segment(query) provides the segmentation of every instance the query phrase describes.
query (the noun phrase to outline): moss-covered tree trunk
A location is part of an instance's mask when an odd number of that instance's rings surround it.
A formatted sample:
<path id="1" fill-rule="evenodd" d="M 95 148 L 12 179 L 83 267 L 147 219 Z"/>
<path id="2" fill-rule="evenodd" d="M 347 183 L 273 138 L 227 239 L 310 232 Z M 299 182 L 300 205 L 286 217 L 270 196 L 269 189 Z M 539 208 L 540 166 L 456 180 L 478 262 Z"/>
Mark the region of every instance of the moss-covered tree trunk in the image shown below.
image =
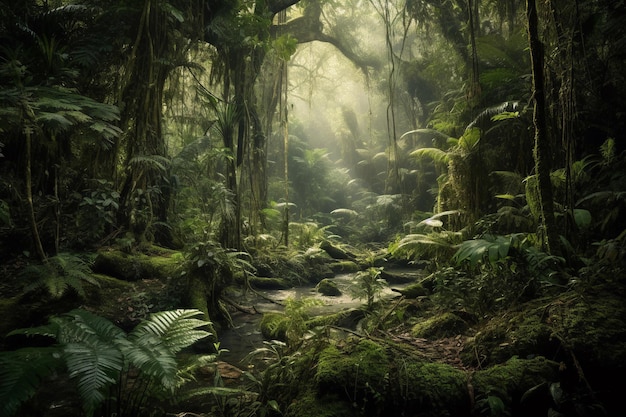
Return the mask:
<path id="1" fill-rule="evenodd" d="M 166 173 L 166 146 L 162 131 L 163 92 L 176 48 L 172 48 L 172 36 L 166 11 L 150 0 L 146 0 L 142 9 L 132 50 L 126 69 L 126 77 L 122 94 L 123 108 L 121 124 L 126 131 L 125 176 L 120 195 L 120 214 L 119 223 L 126 226 L 133 234 L 138 243 L 145 239 L 145 232 L 155 223 L 166 224 L 169 193 L 164 188 L 167 182 Z M 160 234 L 155 235 L 159 243 L 167 245 L 172 240 L 164 227 Z"/>
<path id="2" fill-rule="evenodd" d="M 558 235 L 554 213 L 554 208 L 552 186 L 550 176 L 551 166 L 550 161 L 548 135 L 547 130 L 545 93 L 544 86 L 544 49 L 539 37 L 537 10 L 535 0 L 526 0 L 529 43 L 532 68 L 534 107 L 533 118 L 535 130 L 535 142 L 534 153 L 540 205 L 540 213 L 546 239 L 545 244 L 548 252 L 552 254 L 559 254 Z"/>

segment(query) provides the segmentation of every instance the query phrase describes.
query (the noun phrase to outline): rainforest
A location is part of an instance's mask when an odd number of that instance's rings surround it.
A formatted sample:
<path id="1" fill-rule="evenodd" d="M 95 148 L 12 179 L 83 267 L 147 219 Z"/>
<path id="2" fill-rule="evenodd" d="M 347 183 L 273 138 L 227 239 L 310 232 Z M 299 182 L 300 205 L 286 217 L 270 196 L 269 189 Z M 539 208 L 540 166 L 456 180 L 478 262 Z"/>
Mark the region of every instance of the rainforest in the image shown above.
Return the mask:
<path id="1" fill-rule="evenodd" d="M 623 417 L 626 363 L 626 3 L 613 0 L 0 0 L 0 417 Z"/>

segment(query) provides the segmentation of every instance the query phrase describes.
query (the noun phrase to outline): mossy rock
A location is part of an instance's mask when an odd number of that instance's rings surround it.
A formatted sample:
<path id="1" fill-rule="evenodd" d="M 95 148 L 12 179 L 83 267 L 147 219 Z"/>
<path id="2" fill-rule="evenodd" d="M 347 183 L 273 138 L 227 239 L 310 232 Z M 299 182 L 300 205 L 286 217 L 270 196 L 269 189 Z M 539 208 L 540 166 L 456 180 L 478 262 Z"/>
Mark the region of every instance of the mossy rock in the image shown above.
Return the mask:
<path id="1" fill-rule="evenodd" d="M 470 400 L 467 388 L 467 377 L 466 373 L 447 364 L 415 361 L 403 359 L 395 360 L 393 371 L 390 375 L 390 389 L 387 396 L 388 405 L 384 409 L 391 410 L 397 407 L 397 415 L 417 415 L 427 417 L 462 416 L 467 415 L 470 408 Z"/>
<path id="2" fill-rule="evenodd" d="M 476 398 L 486 398 L 490 396 L 499 398 L 507 409 L 518 409 L 523 396 L 533 388 L 543 384 L 557 381 L 559 364 L 541 357 L 537 357 L 530 359 L 522 359 L 514 357 L 505 362 L 474 373 L 471 382 Z"/>
<path id="3" fill-rule="evenodd" d="M 147 255 L 143 253 L 128 253 L 118 250 L 112 249 L 108 249 L 99 251 L 94 262 L 93 268 L 94 272 L 112 276 L 116 278 L 131 281 L 147 278 L 165 279 L 180 275 L 183 257 L 181 253 L 164 249 L 159 252 L 151 251 L 159 255 Z"/>
<path id="4" fill-rule="evenodd" d="M 315 390 L 309 390 L 299 396 L 289 404 L 285 413 L 285 417 L 354 417 L 355 411 L 349 403 L 339 398 L 335 395 L 329 395 L 319 398 L 317 396 Z"/>
<path id="5" fill-rule="evenodd" d="M 476 361 L 477 353 L 483 360 L 483 365 L 502 363 L 514 356 L 527 357 L 535 355 L 552 357 L 560 350 L 559 343 L 552 335 L 552 330 L 545 322 L 545 317 L 542 316 L 541 310 L 530 309 L 512 314 L 507 314 L 494 318 L 467 343 L 461 355 L 464 363 L 477 365 Z"/>
<path id="6" fill-rule="evenodd" d="M 365 317 L 365 312 L 360 309 L 345 309 L 333 314 L 328 314 L 315 317 L 307 321 L 307 327 L 311 328 L 323 326 L 336 326 L 351 329 L 355 329 L 359 321 Z"/>
<path id="7" fill-rule="evenodd" d="M 414 271 L 406 272 L 392 272 L 382 269 L 380 277 L 385 280 L 390 284 L 402 284 L 413 283 L 417 279 L 417 275 Z"/>
<path id="8" fill-rule="evenodd" d="M 316 288 L 317 292 L 321 293 L 322 295 L 329 296 L 339 296 L 342 294 L 340 290 L 335 282 L 329 279 L 323 279 L 317 284 Z"/>
<path id="9" fill-rule="evenodd" d="M 354 261 L 341 261 L 333 262 L 328 265 L 332 272 L 336 274 L 343 273 L 349 273 L 358 272 L 359 267 Z"/>
<path id="10" fill-rule="evenodd" d="M 334 259 L 349 260 L 353 260 L 357 257 L 354 254 L 350 253 L 339 246 L 335 245 L 328 241 L 323 241 L 320 245 L 320 249 L 324 250 L 330 257 Z"/>
<path id="11" fill-rule="evenodd" d="M 357 341 L 351 340 L 340 349 L 337 345 L 330 345 L 320 353 L 315 378 L 320 396 L 332 393 L 350 393 L 352 402 L 362 407 L 365 403 L 377 406 L 384 400 L 384 393 L 387 388 L 389 359 L 384 347 L 374 342 L 366 339 L 362 339 Z"/>
<path id="12" fill-rule="evenodd" d="M 267 312 L 269 313 L 264 313 L 259 325 L 261 333 L 266 340 L 274 340 L 287 341 L 287 333 L 290 323 L 290 319 L 285 314 L 276 312 Z"/>
<path id="13" fill-rule="evenodd" d="M 579 358 L 583 363 L 607 369 L 613 368 L 617 365 L 626 366 L 626 305 L 623 298 L 615 294 L 598 293 L 595 297 L 587 296 L 574 298 L 558 303 L 553 303 L 549 309 L 549 321 L 552 329 Z"/>
<path id="14" fill-rule="evenodd" d="M 445 313 L 430 318 L 415 324 L 411 330 L 411 334 L 413 337 L 420 338 L 432 339 L 455 336 L 464 332 L 468 329 L 468 324 L 463 319 L 452 313 Z"/>
<path id="15" fill-rule="evenodd" d="M 249 277 L 249 283 L 254 287 L 260 289 L 270 290 L 274 290 L 287 289 L 293 287 L 293 286 L 290 280 L 283 278 L 256 277 Z"/>
<path id="16" fill-rule="evenodd" d="M 418 283 L 413 283 L 401 289 L 394 289 L 394 291 L 398 292 L 408 299 L 413 299 L 418 297 L 425 296 L 429 294 L 429 292 L 422 284 Z"/>

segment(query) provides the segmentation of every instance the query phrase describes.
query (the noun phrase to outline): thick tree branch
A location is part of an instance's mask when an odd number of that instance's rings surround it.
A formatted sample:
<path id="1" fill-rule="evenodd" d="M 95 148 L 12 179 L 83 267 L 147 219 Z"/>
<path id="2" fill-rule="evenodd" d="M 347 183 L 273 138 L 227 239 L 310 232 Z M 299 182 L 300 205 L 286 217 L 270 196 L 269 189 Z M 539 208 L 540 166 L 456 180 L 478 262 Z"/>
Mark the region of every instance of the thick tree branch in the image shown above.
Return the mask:
<path id="1" fill-rule="evenodd" d="M 284 10 L 293 5 L 297 4 L 300 0 L 271 0 L 270 2 L 269 0 L 267 6 L 270 12 L 275 15 L 276 14 Z"/>
<path id="2" fill-rule="evenodd" d="M 343 41 L 335 37 L 329 35 L 323 32 L 323 25 L 320 19 L 320 12 L 314 11 L 292 20 L 283 25 L 276 25 L 272 27 L 272 33 L 276 35 L 287 34 L 292 35 L 300 44 L 316 41 L 328 43 L 332 45 L 342 54 L 360 69 L 365 72 L 368 68 L 380 66 L 380 62 L 372 57 L 364 57 L 359 55 Z"/>

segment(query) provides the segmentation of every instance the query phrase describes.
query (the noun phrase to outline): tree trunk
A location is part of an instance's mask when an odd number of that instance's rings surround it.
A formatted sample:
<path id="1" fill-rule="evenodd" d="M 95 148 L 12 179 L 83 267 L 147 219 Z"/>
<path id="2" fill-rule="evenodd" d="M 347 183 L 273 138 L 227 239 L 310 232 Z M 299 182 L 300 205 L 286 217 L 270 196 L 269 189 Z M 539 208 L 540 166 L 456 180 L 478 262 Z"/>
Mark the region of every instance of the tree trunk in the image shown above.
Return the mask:
<path id="1" fill-rule="evenodd" d="M 25 179 L 26 194 L 29 212 L 29 218 L 32 237 L 34 245 L 41 262 L 46 262 L 47 257 L 43 248 L 38 229 L 35 216 L 32 192 L 31 148 L 32 139 L 31 138 L 32 131 L 30 127 L 25 127 L 26 143 L 26 156 Z"/>
<path id="2" fill-rule="evenodd" d="M 546 109 L 544 83 L 544 54 L 543 45 L 539 38 L 537 10 L 535 0 L 527 0 L 526 4 L 530 53 L 532 65 L 534 107 L 533 118 L 535 130 L 535 141 L 534 154 L 539 196 L 541 218 L 544 234 L 546 238 L 544 242 L 548 253 L 558 255 L 560 250 L 555 218 L 552 187 L 550 176 L 551 167 L 550 165 L 549 146 L 547 130 Z"/>

